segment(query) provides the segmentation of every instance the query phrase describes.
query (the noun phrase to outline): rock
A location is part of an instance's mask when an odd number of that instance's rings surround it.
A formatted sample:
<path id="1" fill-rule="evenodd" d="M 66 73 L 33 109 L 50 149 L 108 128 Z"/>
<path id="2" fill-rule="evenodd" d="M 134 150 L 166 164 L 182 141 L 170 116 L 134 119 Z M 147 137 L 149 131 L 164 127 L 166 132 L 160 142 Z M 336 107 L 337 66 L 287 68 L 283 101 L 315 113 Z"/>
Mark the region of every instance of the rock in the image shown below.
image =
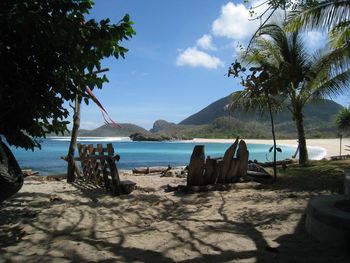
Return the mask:
<path id="1" fill-rule="evenodd" d="M 137 189 L 135 188 L 137 187 L 135 182 L 128 180 L 122 180 L 124 181 L 120 181 L 122 192 L 124 194 L 130 194 L 133 190 Z"/>
<path id="2" fill-rule="evenodd" d="M 154 122 L 153 127 L 150 131 L 151 133 L 155 133 L 165 129 L 170 128 L 176 126 L 176 124 L 174 123 L 168 122 L 164 120 L 158 120 Z"/>
<path id="3" fill-rule="evenodd" d="M 134 133 L 129 136 L 132 141 L 162 141 L 166 140 L 166 139 L 158 135 L 149 135 L 138 133 Z"/>
<path id="4" fill-rule="evenodd" d="M 49 199 L 50 199 L 50 202 L 57 202 L 62 201 L 62 198 L 56 195 L 51 195 Z"/>
<path id="5" fill-rule="evenodd" d="M 174 170 L 169 170 L 165 172 L 164 177 L 176 177 L 177 175 L 176 171 Z"/>

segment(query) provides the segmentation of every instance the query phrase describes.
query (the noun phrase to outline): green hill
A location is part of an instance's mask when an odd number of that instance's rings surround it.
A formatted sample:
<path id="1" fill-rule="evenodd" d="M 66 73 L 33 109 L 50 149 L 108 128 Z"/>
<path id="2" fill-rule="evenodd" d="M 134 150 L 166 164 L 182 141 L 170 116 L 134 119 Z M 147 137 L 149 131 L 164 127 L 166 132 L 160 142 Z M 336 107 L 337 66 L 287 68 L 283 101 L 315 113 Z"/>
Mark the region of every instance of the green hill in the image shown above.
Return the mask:
<path id="1" fill-rule="evenodd" d="M 230 95 L 214 102 L 208 106 L 196 113 L 190 116 L 179 123 L 181 125 L 200 125 L 209 124 L 213 123 L 215 119 L 222 117 L 226 117 L 231 116 L 238 120 L 251 122 L 250 121 L 266 122 L 270 119 L 265 115 L 261 116 L 260 112 L 246 113 L 245 111 L 238 109 L 232 112 L 227 111 L 226 108 L 230 101 Z M 309 103 L 305 105 L 304 112 L 305 120 L 309 122 L 310 121 L 314 123 L 323 122 L 321 123 L 333 121 L 335 116 L 339 111 L 343 107 L 332 100 L 323 100 L 322 102 L 314 103 Z M 291 113 L 286 109 L 280 113 L 275 115 L 275 121 L 277 124 L 292 121 Z"/>
<path id="2" fill-rule="evenodd" d="M 127 123 L 118 124 L 122 127 L 119 127 L 115 126 L 117 125 L 110 124 L 101 126 L 93 130 L 80 130 L 79 132 L 79 136 L 96 137 L 127 137 L 131 134 L 136 133 L 150 134 L 150 132 L 143 128 L 134 124 Z"/>
<path id="3" fill-rule="evenodd" d="M 237 136 L 244 138 L 271 138 L 271 131 L 269 117 L 262 115 L 258 112 L 248 113 L 238 109 L 231 113 L 226 110 L 227 106 L 230 101 L 230 95 L 218 100 L 196 113 L 183 120 L 178 124 L 173 123 L 162 120 L 155 121 L 153 128 L 149 131 L 139 126 L 129 123 L 121 124 L 121 129 L 112 125 L 104 125 L 91 131 L 83 130 L 79 130 L 79 136 L 95 136 L 97 137 L 128 136 L 139 133 L 140 137 L 157 139 L 161 138 L 180 139 L 185 139 L 197 137 L 210 138 L 233 138 Z M 335 126 L 335 116 L 342 107 L 342 106 L 330 100 L 325 100 L 315 104 L 310 103 L 304 106 L 304 125 L 307 138 L 332 137 L 337 137 L 337 129 Z M 275 122 L 276 136 L 279 138 L 296 138 L 297 134 L 295 124 L 289 111 L 285 110 L 275 116 Z"/>

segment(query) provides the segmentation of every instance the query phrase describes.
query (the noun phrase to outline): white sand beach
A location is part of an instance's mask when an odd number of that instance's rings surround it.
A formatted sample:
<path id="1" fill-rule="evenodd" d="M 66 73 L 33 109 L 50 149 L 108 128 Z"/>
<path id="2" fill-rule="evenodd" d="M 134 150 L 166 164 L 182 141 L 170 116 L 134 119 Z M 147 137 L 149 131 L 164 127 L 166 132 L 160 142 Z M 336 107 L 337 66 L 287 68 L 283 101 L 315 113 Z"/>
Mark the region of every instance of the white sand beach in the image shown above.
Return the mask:
<path id="1" fill-rule="evenodd" d="M 307 139 L 307 147 L 311 148 L 312 147 L 322 148 L 325 149 L 325 155 L 322 157 L 327 157 L 339 155 L 340 151 L 340 142 L 339 138 L 332 138 L 328 139 Z M 195 138 L 193 141 L 197 143 L 213 142 L 220 143 L 233 143 L 235 139 L 213 139 Z M 246 143 L 263 144 L 273 144 L 273 140 L 257 139 L 245 139 Z M 297 148 L 297 140 L 285 139 L 277 140 L 277 144 L 282 145 L 291 145 Z M 341 149 L 342 155 L 350 153 L 350 152 L 346 151 L 346 145 L 350 145 L 350 138 L 342 138 L 342 145 Z"/>
<path id="2" fill-rule="evenodd" d="M 0 262 L 164 262 L 240 262 L 244 263 L 281 262 L 348 262 L 349 254 L 335 247 L 318 243 L 306 233 L 304 215 L 308 200 L 315 195 L 331 193 L 327 191 L 310 191 L 291 189 L 287 185 L 274 185 L 262 187 L 255 184 L 238 183 L 238 187 L 228 191 L 217 191 L 188 194 L 164 191 L 168 185 L 186 184 L 186 178 L 152 176 L 134 176 L 129 172 L 122 172 L 121 179 L 131 180 L 137 183 L 137 189 L 129 195 L 112 196 L 101 189 L 81 182 L 69 184 L 62 180 L 48 180 L 43 177 L 28 177 L 19 193 L 0 205 Z M 339 139 L 316 139 L 307 141 L 309 146 L 324 147 L 327 151 L 327 156 L 338 155 Z M 196 139 L 195 142 L 232 142 L 233 140 Z M 278 140 L 279 144 L 296 145 L 294 140 Z M 268 140 L 246 140 L 250 143 L 272 143 Z M 350 144 L 350 139 L 344 139 L 343 145 Z"/>
<path id="3" fill-rule="evenodd" d="M 79 183 L 69 184 L 64 181 L 40 181 L 28 179 L 19 193 L 1 205 L 0 214 L 0 262 L 165 262 L 301 262 L 348 262 L 348 256 L 334 247 L 320 244 L 312 239 L 305 231 L 303 215 L 309 198 L 320 192 L 291 191 L 287 189 L 256 189 L 252 186 L 223 192 L 206 192 L 194 194 L 181 194 L 163 191 L 167 184 L 175 185 L 185 183 L 185 178 L 165 178 L 158 175 L 150 176 L 140 176 L 122 175 L 122 179 L 130 179 L 138 183 L 138 189 L 129 195 L 112 197 L 103 190 Z"/>

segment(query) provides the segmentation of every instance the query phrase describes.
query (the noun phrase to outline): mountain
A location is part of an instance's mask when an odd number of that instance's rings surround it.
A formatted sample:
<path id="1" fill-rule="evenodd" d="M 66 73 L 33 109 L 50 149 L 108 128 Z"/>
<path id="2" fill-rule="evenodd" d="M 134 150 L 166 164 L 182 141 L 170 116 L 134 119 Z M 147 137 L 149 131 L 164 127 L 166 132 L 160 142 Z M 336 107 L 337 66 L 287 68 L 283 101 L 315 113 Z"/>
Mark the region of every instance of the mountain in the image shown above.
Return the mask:
<path id="1" fill-rule="evenodd" d="M 214 102 L 208 106 L 196 113 L 188 117 L 179 123 L 181 125 L 198 125 L 209 124 L 219 117 L 228 116 L 228 112 L 225 109 L 226 105 L 228 105 L 230 101 L 230 95 L 226 97 L 225 97 Z"/>
<path id="2" fill-rule="evenodd" d="M 264 115 L 262 117 L 260 112 L 252 112 L 246 113 L 245 111 L 238 109 L 230 113 L 225 109 L 230 102 L 230 95 L 218 100 L 196 113 L 190 116 L 179 123 L 181 125 L 199 125 L 210 124 L 214 122 L 216 118 L 231 116 L 236 119 L 242 121 L 248 122 L 253 121 L 264 122 L 268 122 L 269 120 L 268 116 Z M 342 108 L 342 106 L 333 101 L 329 100 L 324 100 L 317 103 L 307 103 L 304 108 L 305 122 L 312 122 L 316 124 L 333 121 L 335 116 Z M 275 115 L 275 123 L 278 124 L 284 123 L 292 120 L 290 112 L 286 109 L 280 113 Z"/>
<path id="3" fill-rule="evenodd" d="M 156 133 L 160 131 L 166 129 L 173 128 L 177 125 L 175 123 L 164 121 L 166 120 L 158 120 L 154 122 L 153 127 L 150 131 L 152 133 Z"/>
<path id="4" fill-rule="evenodd" d="M 230 95 L 214 102 L 206 107 L 177 124 L 163 120 L 157 120 L 150 131 L 136 125 L 128 123 L 120 124 L 121 128 L 115 127 L 115 125 L 104 125 L 93 130 L 79 130 L 79 136 L 104 137 L 126 137 L 131 135 L 138 140 L 177 140 L 194 138 L 198 137 L 207 138 L 234 138 L 239 135 L 242 138 L 271 138 L 271 132 L 269 117 L 258 112 L 246 112 L 242 110 L 236 110 L 230 114 L 226 109 L 230 101 Z M 342 106 L 330 100 L 323 100 L 322 102 L 306 104 L 304 108 L 304 125 L 307 138 L 336 137 L 338 131 L 335 125 L 335 117 L 342 107 Z M 277 138 L 296 138 L 297 133 L 295 124 L 289 111 L 285 110 L 280 113 L 275 115 L 275 128 Z"/>
<path id="5" fill-rule="evenodd" d="M 99 127 L 93 130 L 80 130 L 79 132 L 79 136 L 96 137 L 127 137 L 131 134 L 135 133 L 150 134 L 150 132 L 143 128 L 134 124 L 126 123 L 121 123 L 119 128 L 115 125 L 111 124 L 107 124 Z"/>

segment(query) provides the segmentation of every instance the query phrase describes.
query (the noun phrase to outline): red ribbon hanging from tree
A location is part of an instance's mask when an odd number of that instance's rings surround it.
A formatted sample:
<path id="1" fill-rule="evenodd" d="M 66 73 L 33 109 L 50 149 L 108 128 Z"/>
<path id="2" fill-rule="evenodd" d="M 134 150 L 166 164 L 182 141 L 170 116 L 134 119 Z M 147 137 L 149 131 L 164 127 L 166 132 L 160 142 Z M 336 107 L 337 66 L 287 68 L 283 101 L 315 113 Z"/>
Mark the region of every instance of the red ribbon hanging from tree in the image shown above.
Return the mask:
<path id="1" fill-rule="evenodd" d="M 86 91 L 87 93 L 99 108 L 103 117 L 105 124 L 110 124 L 115 125 L 119 128 L 121 128 L 122 127 L 111 118 L 106 110 L 100 102 L 92 92 L 90 88 L 88 87 L 86 87 Z"/>

